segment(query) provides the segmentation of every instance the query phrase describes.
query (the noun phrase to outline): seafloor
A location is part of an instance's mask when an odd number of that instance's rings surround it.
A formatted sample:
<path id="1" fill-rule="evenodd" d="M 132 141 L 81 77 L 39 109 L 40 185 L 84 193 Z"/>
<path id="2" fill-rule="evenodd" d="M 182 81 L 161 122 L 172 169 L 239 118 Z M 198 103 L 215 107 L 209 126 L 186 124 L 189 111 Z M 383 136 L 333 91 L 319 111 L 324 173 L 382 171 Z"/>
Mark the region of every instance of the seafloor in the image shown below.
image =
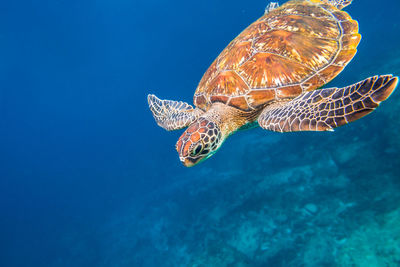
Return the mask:
<path id="1" fill-rule="evenodd" d="M 116 213 L 114 219 L 96 234 L 97 238 L 91 242 L 84 238 L 69 236 L 63 241 L 71 248 L 71 259 L 79 258 L 83 263 L 102 254 L 100 266 L 400 266 L 400 108 L 400 93 L 398 88 L 388 101 L 379 107 L 374 113 L 359 121 L 330 133 L 305 133 L 287 134 L 267 133 L 261 129 L 238 133 L 233 146 L 227 141 L 222 155 L 208 160 L 216 160 L 215 168 L 200 167 L 188 177 L 175 176 L 169 187 L 149 195 L 145 205 L 138 209 L 128 209 Z M 373 68 L 376 73 L 400 73 L 400 51 L 390 63 L 377 61 L 353 77 L 357 81 L 367 77 Z M 235 153 L 242 155 L 234 162 L 223 159 Z M 55 264 L 68 265 L 66 258 Z"/>

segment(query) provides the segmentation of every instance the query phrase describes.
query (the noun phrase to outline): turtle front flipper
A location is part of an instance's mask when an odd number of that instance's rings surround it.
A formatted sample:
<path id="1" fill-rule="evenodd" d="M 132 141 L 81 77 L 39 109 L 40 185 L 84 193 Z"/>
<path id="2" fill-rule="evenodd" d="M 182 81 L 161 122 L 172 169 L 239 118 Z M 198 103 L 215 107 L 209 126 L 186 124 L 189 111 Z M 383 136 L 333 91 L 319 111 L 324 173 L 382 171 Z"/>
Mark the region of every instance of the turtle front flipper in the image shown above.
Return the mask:
<path id="1" fill-rule="evenodd" d="M 161 100 L 154 95 L 150 94 L 148 96 L 148 101 L 149 107 L 158 125 L 163 128 L 169 131 L 176 130 L 184 128 L 188 126 L 200 116 L 204 112 L 197 108 L 195 109 L 190 105 L 181 101 Z"/>
<path id="2" fill-rule="evenodd" d="M 278 103 L 267 106 L 258 118 L 258 123 L 262 128 L 279 132 L 306 131 L 326 131 L 343 125 L 356 120 L 372 112 L 383 101 L 387 99 L 394 90 L 398 82 L 398 78 L 391 75 L 383 75 L 371 77 L 358 83 L 342 88 L 332 88 L 322 89 L 304 93 L 291 101 L 283 103 Z"/>

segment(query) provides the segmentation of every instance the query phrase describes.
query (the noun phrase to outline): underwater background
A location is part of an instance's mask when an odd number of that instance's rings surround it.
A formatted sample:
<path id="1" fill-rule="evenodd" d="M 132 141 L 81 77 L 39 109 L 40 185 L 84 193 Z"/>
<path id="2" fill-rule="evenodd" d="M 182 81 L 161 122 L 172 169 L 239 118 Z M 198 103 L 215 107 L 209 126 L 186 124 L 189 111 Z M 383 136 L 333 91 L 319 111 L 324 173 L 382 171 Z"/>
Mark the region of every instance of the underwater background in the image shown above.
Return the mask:
<path id="1" fill-rule="evenodd" d="M 44 0 L 40 1 L 2 1 L 0 8 L 0 266 L 400 266 L 400 94 L 399 89 L 373 113 L 362 119 L 328 133 L 303 132 L 282 134 L 256 129 L 240 132 L 230 137 L 212 158 L 192 168 L 185 168 L 180 162 L 174 147 L 181 131 L 167 132 L 157 126 L 147 106 L 146 94 L 153 93 L 164 99 L 181 100 L 191 103 L 196 86 L 206 69 L 227 44 L 248 25 L 262 15 L 267 4 L 265 0 L 242 1 L 222 0 L 214 1 L 118 0 L 112 1 Z M 400 74 L 400 23 L 398 19 L 400 1 L 355 0 L 346 10 L 359 22 L 362 38 L 356 57 L 329 86 L 346 86 L 376 74 Z"/>

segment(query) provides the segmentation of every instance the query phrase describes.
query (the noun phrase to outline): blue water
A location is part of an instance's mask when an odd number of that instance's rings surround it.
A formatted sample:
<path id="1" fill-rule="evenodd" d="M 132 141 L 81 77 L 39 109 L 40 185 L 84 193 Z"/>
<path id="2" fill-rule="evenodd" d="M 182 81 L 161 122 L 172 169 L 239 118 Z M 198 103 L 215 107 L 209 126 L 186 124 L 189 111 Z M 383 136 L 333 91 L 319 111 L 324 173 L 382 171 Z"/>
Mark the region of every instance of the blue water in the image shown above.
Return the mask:
<path id="1" fill-rule="evenodd" d="M 147 106 L 146 95 L 152 92 L 162 98 L 191 102 L 198 81 L 219 52 L 244 28 L 263 14 L 267 1 L 124 1 L 5 1 L 0 7 L 0 266 L 337 266 L 366 266 L 362 259 L 369 259 L 370 266 L 399 266 L 400 262 L 400 231 L 397 227 L 400 199 L 400 100 L 399 89 L 371 115 L 331 133 L 311 133 L 279 134 L 257 129 L 232 135 L 212 158 L 189 170 L 182 166 L 173 146 L 181 132 L 167 132 L 156 125 Z M 346 10 L 359 22 L 363 37 L 356 56 L 348 66 L 330 85 L 345 86 L 376 74 L 400 74 L 400 24 L 398 20 L 400 1 L 355 0 Z"/>

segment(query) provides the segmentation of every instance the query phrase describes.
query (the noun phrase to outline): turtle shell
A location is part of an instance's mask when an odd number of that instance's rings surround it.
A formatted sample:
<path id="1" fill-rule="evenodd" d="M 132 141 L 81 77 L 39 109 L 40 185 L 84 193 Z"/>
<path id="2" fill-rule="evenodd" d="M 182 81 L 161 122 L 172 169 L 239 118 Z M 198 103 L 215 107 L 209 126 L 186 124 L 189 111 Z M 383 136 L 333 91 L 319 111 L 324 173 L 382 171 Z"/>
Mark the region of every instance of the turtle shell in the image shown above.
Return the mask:
<path id="1" fill-rule="evenodd" d="M 318 0 L 308 1 L 290 1 L 278 8 L 267 13 L 248 27 L 227 46 L 211 65 L 202 78 L 194 95 L 194 105 L 206 111 L 213 102 L 221 102 L 245 111 L 256 110 L 275 100 L 294 98 L 303 92 L 316 89 L 330 81 L 339 74 L 356 53 L 356 48 L 361 38 L 358 32 L 358 23 L 346 13 L 331 5 Z"/>

